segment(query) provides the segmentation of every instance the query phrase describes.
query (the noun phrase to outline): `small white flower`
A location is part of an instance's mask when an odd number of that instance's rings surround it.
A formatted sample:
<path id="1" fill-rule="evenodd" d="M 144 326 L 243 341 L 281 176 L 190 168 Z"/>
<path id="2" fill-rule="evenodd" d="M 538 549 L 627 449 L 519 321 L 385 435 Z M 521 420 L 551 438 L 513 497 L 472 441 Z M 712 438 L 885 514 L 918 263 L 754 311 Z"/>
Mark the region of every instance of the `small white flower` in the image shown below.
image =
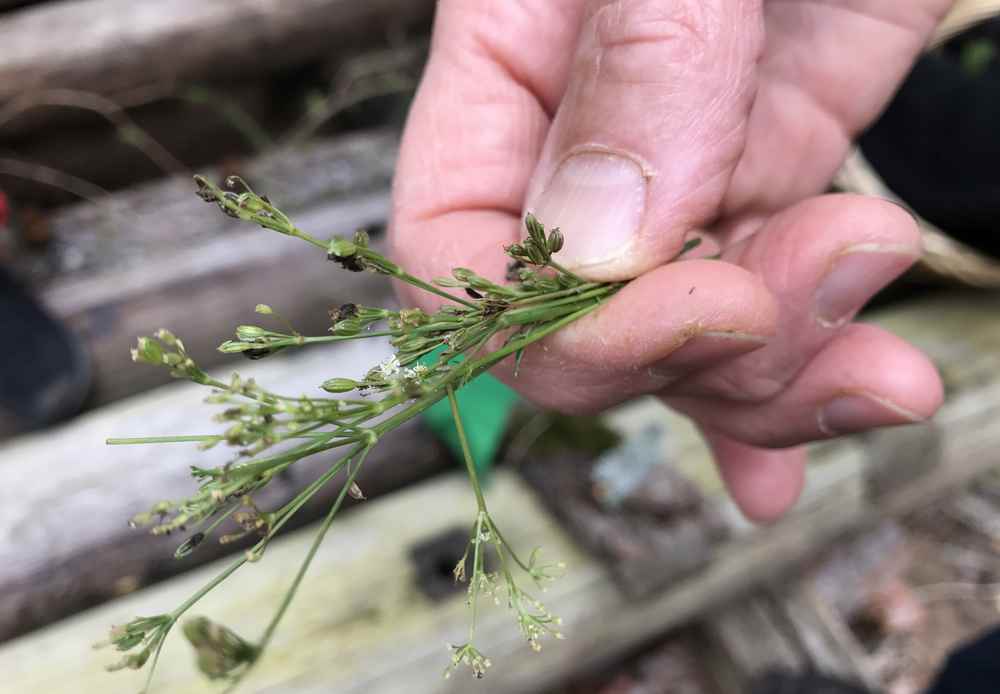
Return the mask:
<path id="1" fill-rule="evenodd" d="M 394 354 L 383 361 L 378 366 L 379 372 L 383 379 L 388 380 L 392 378 L 398 374 L 400 370 L 400 364 L 398 359 Z"/>

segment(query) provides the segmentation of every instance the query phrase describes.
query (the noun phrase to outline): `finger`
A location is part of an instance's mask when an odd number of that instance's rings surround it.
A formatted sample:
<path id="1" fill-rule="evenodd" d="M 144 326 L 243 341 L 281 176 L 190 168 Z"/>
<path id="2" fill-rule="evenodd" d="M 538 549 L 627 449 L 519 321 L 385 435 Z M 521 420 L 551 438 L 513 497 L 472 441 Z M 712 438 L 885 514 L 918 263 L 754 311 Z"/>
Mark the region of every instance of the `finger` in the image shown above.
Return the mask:
<path id="1" fill-rule="evenodd" d="M 710 260 L 691 260 L 664 265 L 627 284 L 604 307 L 566 327 L 526 352 L 516 378 L 510 363 L 500 375 L 530 399 L 547 407 L 576 413 L 596 411 L 639 394 L 658 391 L 687 372 L 760 348 L 774 332 L 777 311 L 774 299 L 756 276 L 734 265 Z"/>
<path id="2" fill-rule="evenodd" d="M 749 121 L 745 151 L 737 167 L 723 208 L 729 214 L 772 211 L 825 189 L 843 160 L 852 139 L 873 121 L 899 85 L 931 33 L 955 0 L 913 0 L 904 3 L 873 0 L 840 0 L 829 2 L 765 2 L 766 47 L 760 62 L 760 83 Z"/>
<path id="3" fill-rule="evenodd" d="M 794 446 L 807 442 L 881 427 L 911 424 L 926 420 L 939 408 L 943 397 L 943 388 L 935 367 L 923 353 L 894 335 L 874 326 L 857 324 L 847 327 L 806 367 L 798 378 L 776 397 L 764 403 L 739 403 L 726 400 L 667 396 L 668 404 L 700 422 L 705 422 L 726 435 L 749 445 L 772 448 Z"/>
<path id="4" fill-rule="evenodd" d="M 487 273 L 474 259 L 502 266 L 502 245 L 518 238 L 519 218 L 528 183 L 565 82 L 582 13 L 582 0 L 526 0 L 518 3 L 481 0 L 443 0 L 439 3 L 430 58 L 407 121 L 394 182 L 390 242 L 394 256 L 415 274 L 426 278 L 448 274 L 454 266 L 469 266 Z M 406 299 L 429 303 L 428 298 L 414 294 Z"/>
<path id="5" fill-rule="evenodd" d="M 756 62 L 764 39 L 760 0 L 590 0 L 566 89 L 532 181 L 526 205 L 546 226 L 559 226 L 567 239 L 559 260 L 593 280 L 630 279 L 676 255 L 686 233 L 705 225 L 715 215 L 744 142 L 744 125 L 754 94 Z"/>
<path id="6" fill-rule="evenodd" d="M 795 504 L 804 485 L 806 454 L 805 448 L 776 450 L 753 447 L 735 440 L 709 427 L 701 426 L 701 430 L 714 455 L 722 478 L 731 497 L 743 514 L 750 520 L 757 522 L 768 522 L 778 519 Z"/>
<path id="7" fill-rule="evenodd" d="M 759 232 L 726 250 L 722 256 L 759 276 L 778 302 L 780 312 L 775 338 L 764 348 L 689 377 L 672 390 L 676 394 L 717 396 L 738 400 L 759 400 L 772 397 L 797 375 L 802 367 L 819 352 L 872 296 L 908 268 L 919 256 L 923 245 L 914 219 L 904 209 L 882 200 L 854 195 L 827 195 L 805 201 L 771 219 Z"/>

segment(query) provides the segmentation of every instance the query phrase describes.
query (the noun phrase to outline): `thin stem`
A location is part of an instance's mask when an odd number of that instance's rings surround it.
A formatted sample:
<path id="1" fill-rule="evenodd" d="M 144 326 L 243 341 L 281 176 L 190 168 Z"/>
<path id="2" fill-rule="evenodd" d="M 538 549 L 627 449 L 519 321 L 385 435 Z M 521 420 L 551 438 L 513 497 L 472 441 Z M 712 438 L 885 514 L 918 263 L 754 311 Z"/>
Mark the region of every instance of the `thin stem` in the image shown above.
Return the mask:
<path id="1" fill-rule="evenodd" d="M 145 682 L 140 694 L 146 694 L 151 686 L 161 652 L 168 633 L 173 622 L 171 622 L 170 626 L 166 627 L 166 630 L 160 639 L 154 652 L 153 656 Z"/>
<path id="2" fill-rule="evenodd" d="M 291 226 L 288 230 L 287 235 L 299 238 L 325 251 L 328 249 L 329 244 L 324 242 L 294 226 Z"/>
<path id="3" fill-rule="evenodd" d="M 221 572 L 214 577 L 169 614 L 173 622 L 180 618 L 184 613 L 247 562 L 248 560 L 245 554 L 233 562 Z"/>
<path id="4" fill-rule="evenodd" d="M 455 296 L 432 284 L 424 281 L 401 270 L 393 275 L 397 278 L 419 288 L 451 301 L 464 305 L 467 307 L 478 310 L 479 306 L 471 301 Z"/>
<path id="5" fill-rule="evenodd" d="M 360 452 L 360 446 L 337 461 L 325 472 L 310 484 L 291 501 L 275 513 L 279 519 L 274 528 L 275 532 L 293 515 L 322 487 L 328 482 L 356 455 Z"/>
<path id="6" fill-rule="evenodd" d="M 474 491 L 479 511 L 485 513 L 487 512 L 486 502 L 483 494 L 464 428 L 462 423 L 454 388 L 449 384 L 446 389 L 453 419 L 463 455 L 463 459 Z"/>
<path id="7" fill-rule="evenodd" d="M 172 443 L 184 443 L 214 441 L 220 441 L 226 438 L 222 435 L 182 435 L 178 436 L 164 436 L 142 437 L 120 438 L 109 438 L 105 440 L 105 444 L 110 446 L 123 445 L 155 444 Z"/>
<path id="8" fill-rule="evenodd" d="M 475 531 L 473 545 L 474 549 L 473 558 L 473 568 L 472 575 L 469 580 L 471 581 L 471 599 L 472 617 L 470 621 L 469 642 L 473 641 L 478 618 L 479 587 L 479 583 L 476 579 L 483 564 L 483 556 L 481 548 L 481 543 L 482 524 L 485 512 L 480 510 L 477 514 L 474 532 Z"/>
<path id="9" fill-rule="evenodd" d="M 548 266 L 568 276 L 582 284 L 586 284 L 587 281 L 564 267 L 550 258 L 548 262 Z"/>
<path id="10" fill-rule="evenodd" d="M 182 435 L 176 436 L 135 437 L 131 438 L 107 438 L 104 444 L 113 446 L 120 445 L 131 445 L 177 443 L 201 443 L 211 441 L 223 441 L 226 437 L 222 435 Z M 329 438 L 329 432 L 313 432 L 300 431 L 290 434 L 282 434 L 276 443 L 291 439 L 306 439 Z"/>
<path id="11" fill-rule="evenodd" d="M 349 471 L 348 476 L 337 498 L 324 519 L 299 569 L 276 612 L 256 645 L 258 654 L 254 661 L 244 669 L 225 691 L 230 693 L 242 680 L 246 676 L 270 642 L 278 626 L 299 589 L 300 585 L 336 515 L 343 503 L 372 446 L 368 444 L 358 455 L 358 461 L 353 471 Z M 342 463 L 349 463 L 353 455 L 343 458 Z"/>
<path id="12" fill-rule="evenodd" d="M 512 301 L 512 304 L 519 307 L 535 303 L 544 302 L 565 296 L 578 295 L 586 291 L 603 286 L 601 283 L 591 282 L 553 292 L 532 293 L 524 297 Z"/>

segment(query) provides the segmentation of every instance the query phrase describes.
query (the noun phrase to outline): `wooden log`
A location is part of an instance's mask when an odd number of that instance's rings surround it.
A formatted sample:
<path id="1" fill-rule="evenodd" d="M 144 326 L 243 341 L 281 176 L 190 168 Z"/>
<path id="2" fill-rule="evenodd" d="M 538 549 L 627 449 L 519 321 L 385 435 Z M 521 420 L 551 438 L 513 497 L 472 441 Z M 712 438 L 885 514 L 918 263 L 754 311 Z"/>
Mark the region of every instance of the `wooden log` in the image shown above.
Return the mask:
<path id="1" fill-rule="evenodd" d="M 188 559 L 173 561 L 172 552 L 185 537 L 154 537 L 126 526 L 129 518 L 161 499 L 186 498 L 196 487 L 189 473 L 189 465 L 221 465 L 231 457 L 231 449 L 221 446 L 199 453 L 193 444 L 106 447 L 104 440 L 109 437 L 218 432 L 219 426 L 210 420 L 219 407 L 200 404 L 208 389 L 189 383 L 179 383 L 99 410 L 62 427 L 19 439 L 0 448 L 0 465 L 10 481 L 0 493 L 0 640 L 51 622 L 83 608 L 181 572 L 239 548 L 207 543 Z M 318 394 L 317 384 L 330 375 L 330 364 L 336 363 L 336 373 L 360 376 L 374 362 L 390 354 L 387 344 L 323 347 L 291 356 L 277 355 L 266 361 L 241 364 L 240 373 L 280 392 Z M 358 482 L 367 495 L 376 496 L 440 470 L 450 459 L 430 433 L 413 421 L 377 447 Z M 337 457 L 332 453 L 288 470 L 259 500 L 264 506 L 279 505 L 310 483 L 325 465 Z M 318 494 L 295 521 L 298 526 L 322 514 L 337 490 L 332 487 Z M 131 365 L 126 370 L 139 373 L 154 367 Z"/>
<path id="2" fill-rule="evenodd" d="M 934 421 L 922 425 L 879 431 L 853 439 L 864 447 L 862 455 L 852 464 L 842 455 L 837 466 L 815 471 L 804 498 L 825 494 L 826 485 L 855 482 L 868 510 L 880 507 L 892 513 L 911 506 L 913 498 L 948 486 L 951 475 L 966 479 L 963 465 L 941 465 L 955 454 L 947 446 L 979 446 L 975 439 L 996 440 L 986 425 L 958 440 L 948 434 L 969 425 L 968 416 L 992 417 L 994 400 L 1000 407 L 1000 360 L 1000 324 L 990 318 L 995 298 L 970 296 L 917 303 L 882 313 L 878 320 L 926 350 L 939 364 L 952 401 Z M 665 508 L 656 513 L 636 513 L 625 505 L 602 504 L 594 463 L 582 464 L 553 456 L 526 472 L 529 481 L 584 545 L 605 558 L 629 595 L 641 596 L 696 570 L 720 552 L 727 531 L 713 519 L 719 511 L 700 501 L 688 502 L 688 508 Z M 656 485 L 657 472 L 661 478 L 666 464 L 717 493 L 718 485 L 708 464 L 700 458 L 701 443 L 689 425 L 677 425 L 656 406 L 618 418 L 631 420 L 632 433 L 652 428 L 667 431 L 651 449 L 661 464 L 648 465 L 650 471 L 630 482 L 642 494 Z M 623 457 L 633 468 L 641 450 Z M 624 469 L 618 474 L 626 478 L 634 473 Z M 729 509 L 728 516 L 734 524 L 736 514 Z M 607 468 L 606 460 L 595 464 Z"/>
<path id="3" fill-rule="evenodd" d="M 343 273 L 326 261 L 322 252 L 305 244 L 228 218 L 196 198 L 190 178 L 179 176 L 64 210 L 51 221 L 49 251 L 30 269 L 47 307 L 80 333 L 95 362 L 93 404 L 106 403 L 169 381 L 169 375 L 152 370 L 137 372 L 128 366 L 128 348 L 137 336 L 165 326 L 184 338 L 193 354 L 208 368 L 228 359 L 214 349 L 238 324 L 257 321 L 252 309 L 258 303 L 269 303 L 305 334 L 322 334 L 328 327 L 327 310 L 346 301 L 377 304 L 392 302 L 391 286 L 382 277 Z M 388 212 L 389 187 L 398 142 L 392 133 L 375 131 L 276 151 L 241 166 L 239 171 L 261 192 L 266 192 L 304 228 L 320 236 L 350 233 L 360 227 L 383 224 Z"/>
<path id="4" fill-rule="evenodd" d="M 274 82 L 259 79 L 228 83 L 215 89 L 182 89 L 180 94 L 165 93 L 145 95 L 137 105 L 122 105 L 94 94 L 72 90 L 51 90 L 0 109 L 0 147 L 4 158 L 50 168 L 85 181 L 109 192 L 129 188 L 195 167 L 204 167 L 259 151 L 266 142 L 252 125 L 249 130 L 232 116 L 235 111 L 262 130 L 280 131 L 291 126 L 290 118 L 274 97 Z M 52 209 L 80 202 L 77 193 L 29 175 L 16 176 L 0 166 L 0 187 L 14 202 Z M 30 132 L 25 132 L 30 121 L 39 125 Z M 189 96 L 204 97 L 196 102 Z"/>
<path id="5" fill-rule="evenodd" d="M 506 616 L 490 615 L 480 623 L 479 642 L 493 657 L 496 671 L 476 686 L 484 694 L 545 691 L 577 670 L 581 661 L 598 668 L 656 636 L 782 574 L 846 532 L 919 507 L 996 465 L 1000 431 L 990 425 L 1000 414 L 1000 387 L 995 366 L 1000 338 L 993 297 L 951 297 L 895 309 L 878 319 L 935 356 L 949 386 L 949 398 L 933 426 L 939 439 L 922 474 L 898 476 L 895 485 L 876 488 L 867 480 L 867 471 L 881 464 L 878 437 L 857 437 L 814 447 L 805 497 L 792 514 L 770 527 L 756 528 L 737 522 L 709 473 L 709 453 L 686 440 L 690 426 L 676 418 L 670 420 L 677 448 L 686 452 L 677 462 L 731 521 L 731 537 L 715 547 L 710 562 L 656 594 L 636 601 L 625 598 L 604 563 L 585 554 L 550 520 L 522 483 L 503 471 L 495 477 L 489 500 L 504 533 L 517 548 L 544 547 L 547 555 L 566 560 L 571 570 L 545 594 L 547 606 L 564 619 L 565 642 L 548 644 L 539 655 L 532 654 Z M 369 504 L 342 519 L 320 552 L 317 563 L 276 642 L 244 690 L 266 692 L 468 692 L 465 680 L 440 680 L 445 642 L 463 639 L 467 617 L 460 597 L 436 604 L 421 595 L 411 562 L 412 546 L 469 524 L 473 509 L 468 488 L 458 477 L 445 477 Z M 108 624 L 141 613 L 172 608 L 219 567 L 199 570 L 0 647 L 0 665 L 15 691 L 135 691 L 136 679 L 108 680 L 95 656 L 65 644 L 88 642 Z M 277 540 L 263 562 L 243 572 L 232 587 L 210 597 L 198 612 L 207 612 L 248 635 L 260 629 L 288 578 L 288 566 L 304 552 L 312 537 L 304 531 Z M 5 501 L 0 509 L 23 508 L 20 519 L 3 517 L 0 527 L 30 529 L 50 513 L 43 502 L 74 486 L 35 475 L 15 478 L 11 486 L 34 498 Z M 209 691 L 209 685 L 197 679 L 181 646 L 174 644 L 164 653 L 162 691 Z M 4 470 L 35 470 L 35 460 L 2 456 Z M 621 428 L 642 425 L 634 410 Z M 926 426 L 899 429 L 922 436 Z"/>
<path id="6" fill-rule="evenodd" d="M 802 674 L 809 673 L 823 675 L 876 691 L 878 687 L 877 676 L 864 655 L 862 646 L 854 639 L 846 625 L 810 592 L 808 582 L 794 581 L 789 584 L 772 586 L 721 607 L 703 622 L 702 628 L 709 645 L 708 666 L 723 694 L 746 694 L 754 683 L 770 673 Z"/>
<path id="7" fill-rule="evenodd" d="M 152 85 L 172 85 L 198 80 L 216 80 L 243 77 L 249 72 L 272 72 L 385 35 L 389 30 L 428 24 L 435 4 L 429 0 L 215 0 L 162 0 L 152 3 L 129 0 L 71 0 L 22 9 L 5 15 L 0 27 L 0 105 L 33 90 L 61 87 L 83 89 L 113 98 Z"/>

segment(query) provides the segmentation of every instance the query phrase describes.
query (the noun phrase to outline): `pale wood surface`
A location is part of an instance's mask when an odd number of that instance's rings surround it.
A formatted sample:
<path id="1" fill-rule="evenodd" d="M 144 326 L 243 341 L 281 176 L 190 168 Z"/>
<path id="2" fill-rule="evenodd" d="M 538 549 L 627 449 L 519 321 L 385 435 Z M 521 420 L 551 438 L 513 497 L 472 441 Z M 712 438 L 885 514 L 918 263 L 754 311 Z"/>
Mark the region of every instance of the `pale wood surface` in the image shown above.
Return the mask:
<path id="1" fill-rule="evenodd" d="M 534 657 L 506 619 L 487 618 L 482 629 L 482 646 L 493 654 L 496 671 L 476 688 L 483 693 L 537 691 L 578 670 L 581 661 L 598 665 L 766 580 L 773 579 L 848 530 L 920 506 L 998 463 L 1000 386 L 996 381 L 1000 322 L 995 320 L 995 296 L 923 302 L 884 316 L 880 322 L 894 327 L 938 358 L 949 387 L 949 399 L 934 424 L 897 430 L 895 437 L 927 439 L 929 430 L 936 445 L 923 448 L 928 460 L 887 460 L 894 483 L 872 486 L 867 471 L 880 465 L 880 437 L 844 440 L 814 448 L 806 496 L 792 515 L 772 527 L 755 529 L 731 519 L 732 538 L 719 546 L 708 564 L 646 600 L 630 601 L 623 597 L 603 564 L 583 554 L 536 504 L 525 485 L 504 472 L 498 475 L 490 495 L 499 522 L 517 547 L 543 546 L 549 555 L 567 560 L 571 571 L 545 595 L 550 607 L 564 618 L 568 641 L 550 644 Z M 407 564 L 409 547 L 444 530 L 467 525 L 472 511 L 469 490 L 458 477 L 446 477 L 365 505 L 336 525 L 270 656 L 247 686 L 247 692 L 468 692 L 467 681 L 438 679 L 446 655 L 443 642 L 463 637 L 464 616 L 460 598 L 436 607 L 419 596 Z M 134 680 L 105 678 L 96 657 L 83 647 L 108 624 L 136 613 L 169 608 L 213 572 L 206 567 L 0 647 L 0 668 L 11 674 L 12 691 L 56 691 L 71 686 L 74 691 L 134 691 Z M 280 539 L 263 562 L 243 572 L 230 592 L 213 597 L 202 610 L 249 634 L 260 628 L 289 575 L 289 564 L 303 552 L 311 537 L 306 531 Z M 208 691 L 192 673 L 183 648 L 175 643 L 166 653 L 164 679 L 180 691 Z M 708 465 L 708 452 L 687 441 L 688 425 L 671 419 L 686 470 Z M 709 475 L 693 475 L 708 493 L 724 505 Z"/>
<path id="2" fill-rule="evenodd" d="M 136 337 L 166 327 L 185 339 L 190 351 L 206 367 L 234 359 L 214 350 L 238 324 L 259 321 L 253 310 L 257 303 L 269 303 L 304 334 L 321 334 L 328 328 L 327 309 L 348 301 L 381 305 L 393 300 L 389 282 L 368 273 L 344 273 L 326 260 L 322 251 L 302 243 L 227 217 L 196 197 L 190 177 L 177 176 L 97 201 L 67 208 L 52 219 L 50 251 L 32 269 L 46 305 L 81 335 L 94 360 L 94 404 L 102 404 L 170 381 L 160 370 L 137 371 L 129 366 L 127 350 Z M 302 228 L 322 238 L 384 223 L 388 213 L 389 186 L 398 143 L 395 133 L 377 131 L 312 143 L 307 147 L 280 149 L 247 163 L 240 171 L 251 184 L 278 203 Z"/>
<path id="3" fill-rule="evenodd" d="M 482 629 L 482 646 L 492 654 L 496 671 L 476 687 L 481 693 L 538 691 L 577 670 L 581 661 L 599 665 L 675 625 L 717 608 L 748 588 L 781 575 L 846 531 L 922 505 L 996 464 L 1000 432 L 993 424 L 1000 413 L 1000 387 L 995 382 L 1000 326 L 993 297 L 961 297 L 902 308 L 880 319 L 937 357 L 949 387 L 949 400 L 934 424 L 897 430 L 896 437 L 933 436 L 937 445 L 924 447 L 907 461 L 892 461 L 894 484 L 870 485 L 866 471 L 881 462 L 873 456 L 882 437 L 844 440 L 815 448 L 806 496 L 792 515 L 771 527 L 754 529 L 731 520 L 733 537 L 716 548 L 711 562 L 653 597 L 633 602 L 623 597 L 606 568 L 583 554 L 541 510 L 524 484 L 505 473 L 498 475 L 490 497 L 500 524 L 518 547 L 543 546 L 549 555 L 567 560 L 571 571 L 546 594 L 548 605 L 565 619 L 566 642 L 547 644 L 541 655 L 533 656 L 506 619 L 487 618 Z M 244 690 L 248 692 L 468 692 L 468 681 L 438 679 L 446 656 L 443 643 L 463 638 L 464 616 L 460 598 L 436 607 L 418 595 L 406 562 L 410 545 L 469 522 L 471 503 L 466 485 L 457 476 L 439 479 L 371 503 L 341 520 L 321 552 L 319 562 L 279 636 L 276 648 Z M 72 682 L 74 691 L 134 691 L 134 681 L 100 674 L 99 658 L 83 647 L 110 622 L 173 605 L 213 572 L 206 567 L 0 647 L 0 668 L 9 673 L 15 691 L 56 691 Z M 238 577 L 239 589 L 212 597 L 202 610 L 249 634 L 260 628 L 288 576 L 288 565 L 303 552 L 311 537 L 307 531 L 280 539 L 265 560 Z M 209 691 L 196 678 L 181 645 L 175 644 L 165 652 L 162 691 Z M 707 452 L 688 440 L 687 425 L 673 419 L 685 470 L 709 464 Z M 716 489 L 709 476 L 697 477 L 707 494 Z"/>
<path id="4" fill-rule="evenodd" d="M 429 0 L 186 0 L 67 0 L 25 8 L 5 15 L 0 27 L 0 104 L 38 89 L 57 87 L 78 88 L 112 97 L 150 86 L 163 86 L 195 80 L 243 77 L 250 71 L 273 71 L 342 49 L 430 19 L 435 4 Z"/>
<path id="5" fill-rule="evenodd" d="M 774 670 L 797 672 L 812 671 L 876 689 L 877 680 L 864 655 L 862 648 L 837 617 L 811 593 L 808 581 L 793 581 L 785 585 L 774 585 L 726 604 L 704 620 L 702 629 L 710 645 L 706 666 L 714 676 L 723 694 L 744 694 L 752 680 Z"/>
<path id="6" fill-rule="evenodd" d="M 127 526 L 127 519 L 159 500 L 185 498 L 196 488 L 189 474 L 189 465 L 221 465 L 231 458 L 233 450 L 221 445 L 203 453 L 193 444 L 105 446 L 107 437 L 218 433 L 223 427 L 210 419 L 220 407 L 201 404 L 209 389 L 189 383 L 177 383 L 96 411 L 62 427 L 22 438 L 0 447 L 0 466 L 7 482 L 0 491 L 0 641 L 129 590 L 180 572 L 223 554 L 226 549 L 212 541 L 184 561 L 172 560 L 172 552 L 185 537 L 156 538 Z M 262 362 L 242 362 L 239 373 L 281 393 L 321 395 L 316 384 L 334 373 L 359 377 L 374 363 L 389 354 L 387 344 L 352 344 L 314 348 L 291 356 L 279 355 Z M 450 460 L 433 436 L 413 421 L 383 443 L 372 454 L 358 482 L 369 495 L 376 496 L 442 469 Z M 259 500 L 266 505 L 279 504 L 310 483 L 332 453 L 299 466 L 277 480 Z M 303 509 L 298 525 L 322 514 L 337 490 L 329 488 Z M 127 370 L 140 372 L 154 367 L 128 363 Z M 218 377 L 227 379 L 230 371 L 222 371 Z"/>

